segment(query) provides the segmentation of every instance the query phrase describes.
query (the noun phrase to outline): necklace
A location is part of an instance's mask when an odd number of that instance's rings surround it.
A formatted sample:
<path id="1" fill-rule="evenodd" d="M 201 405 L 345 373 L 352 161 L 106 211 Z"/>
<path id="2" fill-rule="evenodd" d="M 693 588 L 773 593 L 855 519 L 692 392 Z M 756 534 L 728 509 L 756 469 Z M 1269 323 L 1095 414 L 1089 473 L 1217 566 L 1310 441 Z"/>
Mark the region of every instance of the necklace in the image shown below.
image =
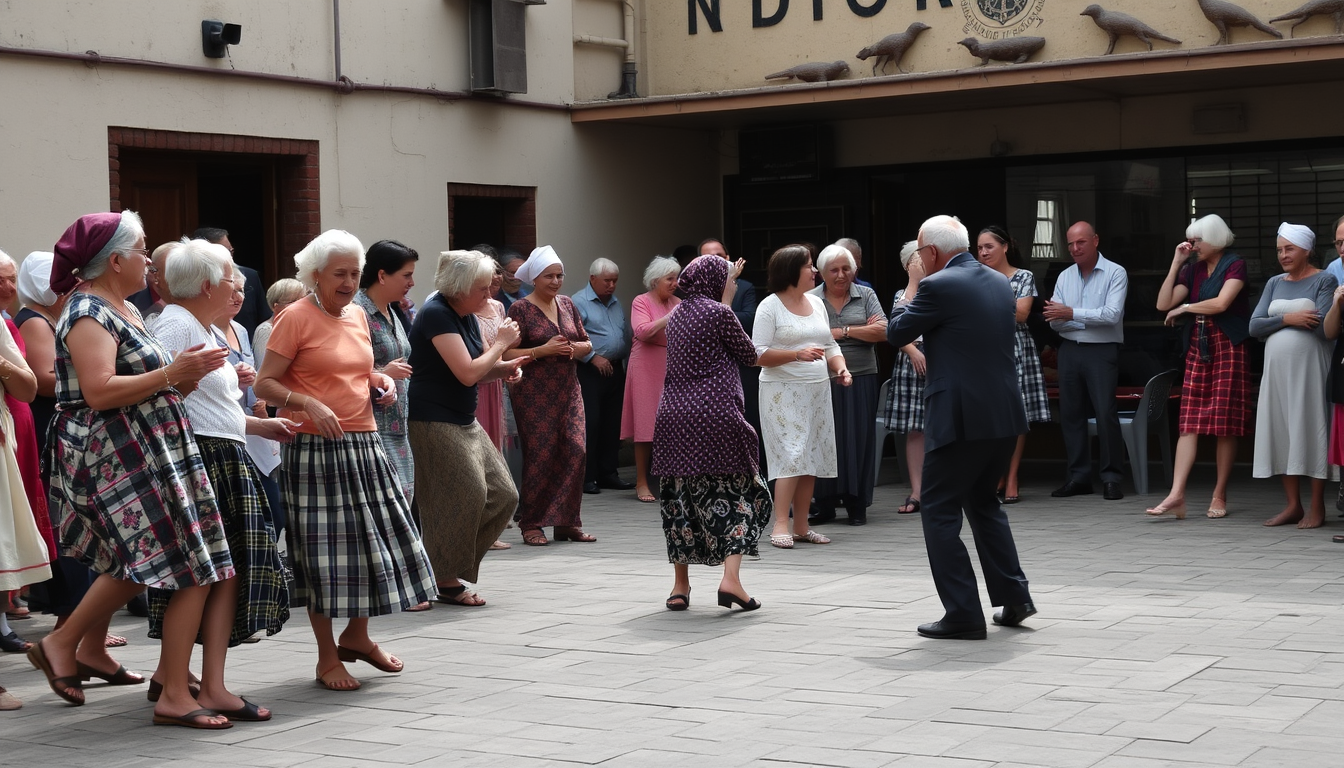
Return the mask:
<path id="1" fill-rule="evenodd" d="M 334 318 L 343 318 L 346 307 L 342 307 L 339 313 L 332 313 L 325 308 L 322 303 L 316 292 L 313 292 L 312 297 L 316 305 L 327 315 Z"/>

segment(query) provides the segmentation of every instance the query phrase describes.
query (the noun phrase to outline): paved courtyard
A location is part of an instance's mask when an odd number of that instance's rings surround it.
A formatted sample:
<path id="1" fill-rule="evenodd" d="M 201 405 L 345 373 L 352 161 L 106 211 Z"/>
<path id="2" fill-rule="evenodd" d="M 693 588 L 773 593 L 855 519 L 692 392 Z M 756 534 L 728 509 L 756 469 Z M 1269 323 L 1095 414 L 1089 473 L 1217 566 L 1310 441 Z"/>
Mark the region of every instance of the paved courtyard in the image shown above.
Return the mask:
<path id="1" fill-rule="evenodd" d="M 1326 530 L 1264 529 L 1259 523 L 1282 506 L 1278 483 L 1239 479 L 1232 491 L 1228 519 L 1149 520 L 1141 512 L 1160 495 L 1105 502 L 1098 496 L 1052 500 L 1053 470 L 1023 488 L 1023 503 L 1008 509 L 1039 612 L 1026 629 L 990 628 L 987 642 L 935 641 L 916 636 L 915 626 L 942 614 L 927 569 L 918 517 L 893 514 L 907 488 L 884 483 L 867 527 L 827 526 L 834 544 L 781 551 L 764 545 L 761 560 L 744 563 L 744 582 L 765 607 L 748 615 L 715 606 L 716 569 L 693 569 L 692 609 L 682 614 L 661 607 L 671 582 L 656 509 L 620 492 L 585 497 L 584 521 L 599 543 L 523 547 L 516 530 L 505 532 L 514 549 L 488 555 L 480 591 L 490 602 L 482 609 L 447 607 L 375 620 L 375 638 L 406 661 L 407 672 L 394 677 L 356 666 L 365 688 L 355 693 L 330 693 L 314 686 L 314 641 L 301 615 L 280 634 L 230 654 L 232 688 L 275 710 L 274 720 L 215 733 L 152 726 L 143 687 L 88 690 L 88 705 L 71 709 L 52 695 L 20 654 L 0 657 L 0 682 L 26 702 L 19 712 L 0 713 L 0 762 L 5 768 L 158 766 L 601 766 L 764 765 L 1119 768 L 1222 766 L 1339 766 L 1344 763 L 1344 547 L 1329 538 L 1343 529 L 1332 505 Z M 112 628 L 132 639 L 118 658 L 148 675 L 157 658 L 142 621 L 121 613 Z M 52 625 L 47 616 L 14 625 L 33 641 Z M 1208 483 L 1197 476 L 1198 499 L 1206 502 Z"/>

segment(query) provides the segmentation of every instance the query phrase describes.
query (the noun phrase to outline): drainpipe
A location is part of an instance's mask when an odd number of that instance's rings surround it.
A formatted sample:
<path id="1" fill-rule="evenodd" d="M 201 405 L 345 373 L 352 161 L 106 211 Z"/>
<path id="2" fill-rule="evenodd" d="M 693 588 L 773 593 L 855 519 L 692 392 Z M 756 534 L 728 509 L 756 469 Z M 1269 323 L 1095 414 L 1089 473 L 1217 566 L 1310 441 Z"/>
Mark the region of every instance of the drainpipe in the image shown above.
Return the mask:
<path id="1" fill-rule="evenodd" d="M 333 0 L 333 29 L 334 70 L 335 80 L 340 81 L 342 77 L 341 42 L 340 11 L 340 5 L 339 0 Z"/>
<path id="2" fill-rule="evenodd" d="M 574 35 L 574 42 L 584 44 L 614 48 L 624 50 L 625 56 L 622 71 L 621 86 L 619 90 L 608 95 L 608 99 L 622 99 L 639 98 L 637 91 L 637 69 L 635 51 L 635 21 L 633 5 L 627 0 L 617 0 L 623 6 L 624 24 L 624 40 L 588 35 Z"/>

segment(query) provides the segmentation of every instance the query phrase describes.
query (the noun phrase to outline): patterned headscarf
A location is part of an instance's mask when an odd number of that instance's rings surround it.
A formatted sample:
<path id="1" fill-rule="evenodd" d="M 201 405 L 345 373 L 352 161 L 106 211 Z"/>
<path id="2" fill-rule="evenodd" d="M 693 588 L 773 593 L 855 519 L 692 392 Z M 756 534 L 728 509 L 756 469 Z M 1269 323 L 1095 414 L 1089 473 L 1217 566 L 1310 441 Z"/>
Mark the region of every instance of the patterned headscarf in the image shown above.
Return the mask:
<path id="1" fill-rule="evenodd" d="M 727 283 L 730 265 L 728 261 L 717 255 L 706 255 L 695 258 L 682 272 L 678 280 L 678 285 L 687 297 L 704 296 L 720 302 Z"/>

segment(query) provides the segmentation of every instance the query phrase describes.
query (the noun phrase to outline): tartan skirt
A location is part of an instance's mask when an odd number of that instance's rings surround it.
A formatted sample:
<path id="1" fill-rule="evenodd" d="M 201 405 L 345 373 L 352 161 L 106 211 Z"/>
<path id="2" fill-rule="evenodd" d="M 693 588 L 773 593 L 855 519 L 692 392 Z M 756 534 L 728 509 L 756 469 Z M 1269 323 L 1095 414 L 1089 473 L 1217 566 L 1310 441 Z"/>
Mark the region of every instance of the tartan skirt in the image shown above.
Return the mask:
<path id="1" fill-rule="evenodd" d="M 1187 353 L 1178 424 L 1179 434 L 1243 437 L 1247 432 L 1251 412 L 1249 398 L 1250 387 L 1246 344 L 1233 345 L 1227 335 L 1212 321 L 1191 323 L 1191 339 Z M 1198 335 L 1202 327 L 1205 333 L 1209 360 L 1201 360 Z"/>
<path id="2" fill-rule="evenodd" d="M 1020 388 L 1028 422 L 1037 423 L 1050 421 L 1050 413 L 1048 395 L 1041 367 L 1039 353 L 1027 325 L 1020 322 L 1015 331 L 1015 360 Z"/>
<path id="3" fill-rule="evenodd" d="M 395 471 L 387 459 L 377 432 L 346 432 L 342 439 L 329 439 L 318 435 L 300 434 L 282 448 L 284 474 L 282 488 L 289 519 L 287 533 L 294 574 L 292 604 L 331 618 L 369 617 L 397 612 L 434 598 L 436 591 L 434 575 Z"/>
<path id="4" fill-rule="evenodd" d="M 923 432 L 925 424 L 924 401 L 925 378 L 917 373 L 909 356 L 903 353 L 898 353 L 895 367 L 888 390 L 887 402 L 883 406 L 884 421 L 887 429 L 906 434 L 913 432 Z M 916 346 L 922 351 L 923 346 L 922 342 L 916 342 Z"/>
<path id="5" fill-rule="evenodd" d="M 261 476 L 247 452 L 245 443 L 223 438 L 197 436 L 196 441 L 216 498 L 231 556 L 239 582 L 237 604 L 228 646 L 236 646 L 252 635 L 263 630 L 269 635 L 277 634 L 290 616 L 288 588 L 276 547 L 276 536 L 271 509 L 261 483 Z M 162 639 L 163 619 L 172 591 L 151 589 L 149 596 L 149 638 Z"/>

